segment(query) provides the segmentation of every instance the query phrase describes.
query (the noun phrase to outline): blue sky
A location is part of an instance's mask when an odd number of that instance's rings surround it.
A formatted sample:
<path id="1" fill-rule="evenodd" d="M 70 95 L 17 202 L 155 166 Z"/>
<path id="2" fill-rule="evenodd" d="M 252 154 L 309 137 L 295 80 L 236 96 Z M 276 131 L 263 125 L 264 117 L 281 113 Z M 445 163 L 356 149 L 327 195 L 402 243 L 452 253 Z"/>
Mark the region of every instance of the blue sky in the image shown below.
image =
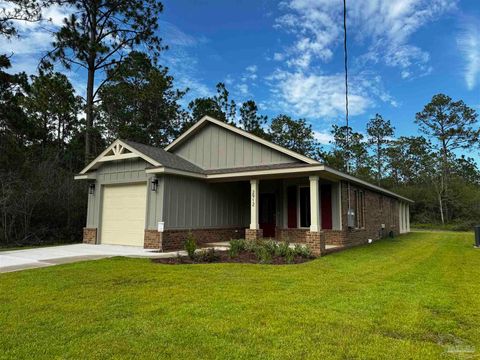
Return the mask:
<path id="1" fill-rule="evenodd" d="M 191 89 L 187 100 L 199 96 L 213 95 L 216 82 L 225 82 L 237 103 L 253 98 L 259 105 L 262 113 L 272 117 L 280 113 L 306 118 L 316 131 L 318 139 L 324 143 L 329 141 L 329 130 L 332 123 L 344 124 L 342 0 L 287 0 L 283 1 L 263 0 L 164 0 L 165 10 L 161 17 L 160 32 L 169 48 L 160 58 L 160 63 L 169 67 L 178 87 Z M 394 123 L 397 136 L 417 134 L 417 128 L 413 121 L 416 113 L 437 93 L 443 92 L 455 99 L 461 99 L 480 112 L 480 3 L 476 0 L 463 1 L 447 0 L 347 0 L 349 29 L 350 107 L 352 125 L 355 130 L 363 132 L 367 121 L 377 112 Z M 22 39 L 0 45 L 0 52 L 9 51 L 14 53 L 15 70 L 34 71 L 39 55 L 48 48 L 49 40 L 48 26 L 55 27 L 61 21 L 62 13 L 57 7 L 49 10 L 53 24 L 40 26 L 28 24 L 24 26 Z M 78 70 L 69 74 L 80 94 L 84 89 L 84 74 Z"/>

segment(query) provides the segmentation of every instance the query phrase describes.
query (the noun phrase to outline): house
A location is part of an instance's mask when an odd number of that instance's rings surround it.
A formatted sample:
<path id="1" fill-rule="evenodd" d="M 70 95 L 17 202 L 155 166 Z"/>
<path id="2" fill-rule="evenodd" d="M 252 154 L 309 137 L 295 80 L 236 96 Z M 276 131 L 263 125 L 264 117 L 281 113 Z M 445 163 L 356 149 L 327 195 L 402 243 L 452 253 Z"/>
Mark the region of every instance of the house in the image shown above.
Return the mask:
<path id="1" fill-rule="evenodd" d="M 117 140 L 79 173 L 75 178 L 89 182 L 87 219 L 83 242 L 91 244 L 116 244 L 138 246 L 165 251 L 181 248 L 188 232 L 192 232 L 199 243 L 229 240 L 235 238 L 254 239 L 268 237 L 308 244 L 316 254 L 321 254 L 327 244 L 350 246 L 365 243 L 370 239 L 375 240 L 389 235 L 409 232 L 409 205 L 412 201 L 387 190 L 324 165 L 315 160 L 274 144 L 228 124 L 206 116 L 164 149 L 157 148 L 125 140 Z"/>

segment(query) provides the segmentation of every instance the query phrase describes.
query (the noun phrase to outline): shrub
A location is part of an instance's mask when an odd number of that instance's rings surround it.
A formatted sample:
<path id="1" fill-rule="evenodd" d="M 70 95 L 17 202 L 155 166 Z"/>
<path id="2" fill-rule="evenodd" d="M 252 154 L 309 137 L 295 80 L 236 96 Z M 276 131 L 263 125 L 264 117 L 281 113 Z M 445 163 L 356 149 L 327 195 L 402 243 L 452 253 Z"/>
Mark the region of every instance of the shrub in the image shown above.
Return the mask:
<path id="1" fill-rule="evenodd" d="M 263 246 L 266 250 L 266 251 L 270 253 L 272 256 L 276 254 L 277 252 L 278 245 L 276 241 L 272 240 L 266 240 L 260 245 Z"/>
<path id="2" fill-rule="evenodd" d="M 203 249 L 196 254 L 195 255 L 196 259 L 200 262 L 212 262 L 217 261 L 220 257 L 217 253 L 213 248 L 208 248 L 210 249 Z"/>
<path id="3" fill-rule="evenodd" d="M 193 260 L 195 259 L 195 252 L 197 248 L 197 245 L 196 240 L 192 233 L 190 232 L 189 232 L 185 241 L 184 246 L 184 247 L 187 252 L 189 258 Z"/>
<path id="4" fill-rule="evenodd" d="M 268 249 L 266 246 L 258 246 L 255 250 L 255 254 L 260 263 L 265 263 L 263 264 L 271 263 L 272 259 L 272 254 Z"/>
<path id="5" fill-rule="evenodd" d="M 294 250 L 294 254 L 300 256 L 304 258 L 312 258 L 313 256 L 311 250 L 308 246 L 304 246 L 299 244 L 296 244 L 293 250 Z"/>
<path id="6" fill-rule="evenodd" d="M 239 253 L 246 250 L 246 245 L 247 247 L 246 241 L 242 239 L 234 239 L 230 241 L 229 256 L 233 258 L 234 257 L 238 256 Z"/>
<path id="7" fill-rule="evenodd" d="M 284 256 L 286 263 L 293 263 L 296 254 L 295 250 L 289 247 L 287 247 L 283 256 Z"/>
<path id="8" fill-rule="evenodd" d="M 244 243 L 245 247 L 245 251 L 251 252 L 255 252 L 258 247 L 260 243 L 260 241 L 258 240 L 245 240 Z"/>
<path id="9" fill-rule="evenodd" d="M 285 257 L 290 249 L 290 245 L 288 241 L 286 241 L 278 244 L 276 250 L 276 255 L 278 256 Z"/>

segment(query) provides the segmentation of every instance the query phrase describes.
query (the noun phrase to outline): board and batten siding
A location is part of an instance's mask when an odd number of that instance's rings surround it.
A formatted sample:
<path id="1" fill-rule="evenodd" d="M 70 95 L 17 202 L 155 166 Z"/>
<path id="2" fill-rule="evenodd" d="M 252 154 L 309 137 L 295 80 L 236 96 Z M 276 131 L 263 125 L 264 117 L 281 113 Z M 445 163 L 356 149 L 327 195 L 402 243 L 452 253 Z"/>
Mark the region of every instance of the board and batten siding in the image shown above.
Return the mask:
<path id="1" fill-rule="evenodd" d="M 240 167 L 273 164 L 299 162 L 298 160 L 262 144 L 223 128 L 214 124 L 208 124 L 178 147 L 174 149 L 174 153 L 195 164 L 205 169 L 233 168 Z"/>
<path id="2" fill-rule="evenodd" d="M 249 184 L 245 182 L 215 183 L 207 183 L 200 180 L 175 176 L 164 176 L 164 207 L 163 218 L 166 229 L 190 229 L 213 228 L 244 227 L 248 226 L 249 220 Z"/>
<path id="3" fill-rule="evenodd" d="M 103 191 L 103 186 L 108 185 L 144 182 L 147 190 L 146 228 L 152 229 L 157 227 L 157 219 L 162 218 L 163 204 L 163 181 L 160 177 L 157 192 L 150 191 L 149 184 L 150 177 L 145 172 L 146 167 L 150 165 L 142 159 L 127 159 L 103 163 L 96 171 L 95 194 L 88 194 L 87 221 L 86 226 L 90 228 L 98 228 L 101 223 L 101 215 Z"/>

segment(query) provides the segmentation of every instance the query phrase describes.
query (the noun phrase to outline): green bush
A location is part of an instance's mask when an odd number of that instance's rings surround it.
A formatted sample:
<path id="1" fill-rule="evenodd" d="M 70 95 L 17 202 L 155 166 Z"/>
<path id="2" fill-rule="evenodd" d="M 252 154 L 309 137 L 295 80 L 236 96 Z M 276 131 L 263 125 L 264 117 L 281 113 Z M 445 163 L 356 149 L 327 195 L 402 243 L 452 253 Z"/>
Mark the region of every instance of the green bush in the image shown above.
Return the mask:
<path id="1" fill-rule="evenodd" d="M 262 246 L 266 249 L 266 251 L 270 253 L 272 256 L 275 255 L 276 255 L 278 246 L 277 242 L 273 240 L 264 240 L 261 245 Z"/>
<path id="2" fill-rule="evenodd" d="M 293 263 L 296 254 L 295 250 L 289 247 L 287 247 L 283 256 L 285 259 L 286 263 Z"/>
<path id="3" fill-rule="evenodd" d="M 272 254 L 266 246 L 258 246 L 255 250 L 255 254 L 260 263 L 267 264 L 272 262 Z"/>
<path id="4" fill-rule="evenodd" d="M 203 249 L 194 255 L 198 262 L 212 262 L 217 261 L 220 257 L 216 251 L 212 248 L 208 248 L 210 249 Z"/>
<path id="5" fill-rule="evenodd" d="M 294 254 L 300 256 L 304 258 L 312 258 L 313 256 L 311 250 L 308 246 L 300 245 L 301 244 L 296 244 L 293 250 L 294 250 Z"/>
<path id="6" fill-rule="evenodd" d="M 193 260 L 195 259 L 195 252 L 197 248 L 197 245 L 196 240 L 192 233 L 190 232 L 189 232 L 185 241 L 184 246 L 184 247 L 187 252 L 189 258 Z"/>
<path id="7" fill-rule="evenodd" d="M 241 239 L 234 239 L 230 241 L 229 255 L 233 258 L 238 256 L 239 253 L 246 250 L 247 245 L 245 240 Z"/>
<path id="8" fill-rule="evenodd" d="M 286 241 L 278 244 L 277 243 L 276 254 L 278 256 L 285 257 L 289 251 L 290 249 L 290 243 L 287 241 Z"/>
<path id="9" fill-rule="evenodd" d="M 255 251 L 259 246 L 261 242 L 258 240 L 245 240 L 244 245 L 245 243 L 245 249 L 243 250 L 250 252 L 255 252 Z"/>

